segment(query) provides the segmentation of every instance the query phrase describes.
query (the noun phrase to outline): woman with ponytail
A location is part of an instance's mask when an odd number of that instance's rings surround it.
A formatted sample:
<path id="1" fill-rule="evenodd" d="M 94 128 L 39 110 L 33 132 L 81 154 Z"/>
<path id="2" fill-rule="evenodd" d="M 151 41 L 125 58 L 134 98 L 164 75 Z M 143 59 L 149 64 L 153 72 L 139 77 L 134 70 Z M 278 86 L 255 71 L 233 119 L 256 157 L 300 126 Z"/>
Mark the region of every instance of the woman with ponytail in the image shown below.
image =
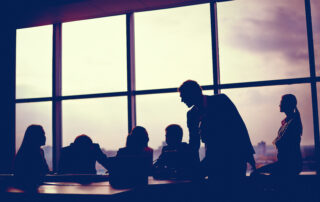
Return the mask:
<path id="1" fill-rule="evenodd" d="M 299 111 L 297 107 L 297 101 L 296 97 L 292 94 L 283 95 L 279 106 L 280 108 L 280 112 L 286 113 L 286 119 L 282 120 L 280 129 L 279 129 L 277 137 L 274 139 L 273 143 L 277 149 L 277 157 L 278 161 L 274 163 L 264 166 L 256 170 L 253 174 L 262 173 L 269 173 L 274 175 L 289 176 L 296 175 L 300 173 L 302 169 L 302 160 L 300 146 L 302 131 L 302 126 L 301 119 Z"/>

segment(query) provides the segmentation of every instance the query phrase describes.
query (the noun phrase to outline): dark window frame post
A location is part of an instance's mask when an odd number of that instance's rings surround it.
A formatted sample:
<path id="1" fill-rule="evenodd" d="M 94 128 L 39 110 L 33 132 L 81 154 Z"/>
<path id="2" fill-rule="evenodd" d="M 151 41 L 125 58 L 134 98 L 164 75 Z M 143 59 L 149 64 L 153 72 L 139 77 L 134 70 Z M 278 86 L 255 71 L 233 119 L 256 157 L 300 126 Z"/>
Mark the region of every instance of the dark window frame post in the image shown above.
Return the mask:
<path id="1" fill-rule="evenodd" d="M 215 2 L 210 2 L 210 10 L 211 30 L 211 34 L 212 52 L 213 72 L 213 80 L 214 94 L 219 94 L 220 92 L 219 83 L 220 85 L 220 76 L 219 57 L 219 49 L 218 34 L 218 30 L 217 11 L 217 3 Z"/>
<path id="2" fill-rule="evenodd" d="M 135 89 L 136 91 L 135 84 L 135 51 L 134 30 L 134 13 L 127 13 L 126 16 L 126 27 L 127 49 L 127 77 L 128 109 L 128 132 L 130 132 L 132 128 L 136 126 L 136 102 Z"/>
<path id="3" fill-rule="evenodd" d="M 312 26 L 312 22 L 311 9 L 310 0 L 305 0 L 305 7 L 306 21 L 307 31 L 308 45 L 309 65 L 310 69 L 311 85 L 311 91 L 312 103 L 313 115 L 314 135 L 315 151 L 315 155 L 317 166 L 316 165 L 317 171 L 316 169 L 318 175 L 320 171 L 320 169 L 319 171 L 320 159 L 320 146 L 319 131 L 318 102 L 317 95 L 316 70 L 315 65 L 314 46 L 313 33 Z"/>
<path id="4" fill-rule="evenodd" d="M 57 173 L 60 154 L 60 151 L 62 147 L 62 102 L 60 98 L 62 94 L 62 23 L 58 23 L 53 25 L 53 58 L 52 81 L 52 127 L 53 149 L 52 153 L 53 157 L 52 159 L 53 167 L 53 171 Z"/>

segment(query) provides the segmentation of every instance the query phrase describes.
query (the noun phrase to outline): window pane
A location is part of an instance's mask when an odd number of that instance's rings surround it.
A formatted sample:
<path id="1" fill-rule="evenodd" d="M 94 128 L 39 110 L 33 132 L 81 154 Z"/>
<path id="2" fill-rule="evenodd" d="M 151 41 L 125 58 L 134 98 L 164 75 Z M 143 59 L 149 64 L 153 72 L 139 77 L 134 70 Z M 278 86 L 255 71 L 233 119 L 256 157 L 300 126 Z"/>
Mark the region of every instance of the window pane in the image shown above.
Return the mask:
<path id="1" fill-rule="evenodd" d="M 179 124 L 183 129 L 183 141 L 188 142 L 189 138 L 189 134 L 187 126 L 187 120 L 186 118 L 188 109 L 186 105 L 182 103 L 180 98 L 179 93 L 169 93 L 167 94 L 143 95 L 136 96 L 137 102 L 137 124 L 146 128 L 149 134 L 149 146 L 154 149 L 154 160 L 157 159 L 161 152 L 162 147 L 165 143 L 165 129 L 168 125 L 173 124 Z M 202 159 L 204 155 L 204 147 L 200 151 L 200 158 Z M 212 91 L 204 92 L 212 95 Z"/>
<path id="2" fill-rule="evenodd" d="M 188 79 L 198 80 L 203 85 L 209 85 L 213 83 L 212 62 L 210 18 L 210 10 L 208 4 L 199 5 L 161 10 L 137 13 L 135 15 L 135 33 L 136 75 L 136 86 L 137 90 L 146 89 L 177 87 L 184 81 Z"/>
<path id="3" fill-rule="evenodd" d="M 126 80 L 126 19 L 124 15 L 118 16 L 65 23 L 63 25 L 62 38 L 63 47 L 62 54 L 62 84 L 63 86 L 62 91 L 63 95 L 86 94 L 108 92 L 124 91 L 127 87 Z"/>
<path id="4" fill-rule="evenodd" d="M 279 1 L 273 0 L 269 1 L 261 0 L 238 0 L 236 1 L 226 2 L 218 4 L 218 24 L 219 44 L 221 83 L 227 83 L 253 81 L 301 77 L 305 77 L 309 76 L 307 37 L 305 18 L 304 0 L 283 0 Z"/>
<path id="5" fill-rule="evenodd" d="M 239 89 L 231 89 L 221 91 L 230 97 L 237 107 L 245 122 L 249 132 L 252 143 L 255 147 L 256 153 L 255 157 L 258 165 L 259 166 L 275 161 L 276 161 L 276 152 L 275 148 L 272 144 L 272 142 L 276 137 L 279 129 L 281 125 L 281 121 L 285 118 L 285 114 L 279 111 L 279 106 L 282 95 L 291 93 L 296 96 L 298 103 L 298 108 L 300 112 L 303 126 L 303 132 L 301 144 L 301 149 L 304 160 L 304 165 L 303 170 L 307 171 L 310 170 L 314 170 L 314 160 L 313 156 L 314 152 L 314 144 L 313 121 L 312 114 L 311 93 L 310 84 L 300 84 L 298 85 L 263 87 L 259 87 Z M 263 152 L 262 146 L 256 146 L 262 141 L 266 143 L 266 152 Z"/>
<path id="6" fill-rule="evenodd" d="M 34 124 L 41 125 L 45 131 L 46 141 L 46 145 L 42 147 L 44 151 L 46 160 L 48 164 L 50 170 L 52 170 L 52 102 L 39 102 L 37 103 L 22 103 L 16 104 L 16 151 L 17 153 L 20 147 L 26 130 L 29 125 Z"/>
<path id="7" fill-rule="evenodd" d="M 47 97 L 52 95 L 52 26 L 50 25 L 48 26 L 44 26 L 32 28 L 18 29 L 16 39 L 16 98 L 26 98 L 43 97 Z"/>
<path id="8" fill-rule="evenodd" d="M 67 146 L 74 141 L 77 136 L 82 134 L 86 134 L 92 139 L 94 143 L 99 143 L 102 150 L 106 153 L 108 157 L 114 156 L 119 148 L 125 146 L 128 129 L 127 97 L 114 97 L 110 98 L 89 99 L 73 100 L 69 100 L 63 101 L 63 146 Z M 104 173 L 105 170 L 99 165 L 97 168 L 98 173 Z"/>
<path id="9" fill-rule="evenodd" d="M 314 46 L 315 52 L 315 60 L 316 64 L 317 76 L 319 76 L 320 74 L 320 11 L 320 1 L 318 0 L 311 0 L 311 11 L 312 15 L 313 31 Z"/>

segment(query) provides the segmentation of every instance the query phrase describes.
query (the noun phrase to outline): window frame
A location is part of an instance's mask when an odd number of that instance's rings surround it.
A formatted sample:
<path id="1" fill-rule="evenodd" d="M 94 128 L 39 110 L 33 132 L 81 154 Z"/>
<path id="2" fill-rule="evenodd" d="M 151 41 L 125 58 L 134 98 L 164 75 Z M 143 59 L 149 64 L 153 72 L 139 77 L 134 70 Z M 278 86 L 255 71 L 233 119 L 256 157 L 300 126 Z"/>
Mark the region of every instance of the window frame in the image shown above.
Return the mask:
<path id="1" fill-rule="evenodd" d="M 135 85 L 135 49 L 134 12 L 126 13 L 126 37 L 127 43 L 126 47 L 127 55 L 127 91 L 121 92 L 103 93 L 76 95 L 62 96 L 62 79 L 61 75 L 62 71 L 62 22 L 53 24 L 53 41 L 52 92 L 52 96 L 48 97 L 19 99 L 15 99 L 15 104 L 20 103 L 42 102 L 47 101 L 52 101 L 52 120 L 53 152 L 53 171 L 57 171 L 60 152 L 62 145 L 62 100 L 70 100 L 107 97 L 126 96 L 128 101 L 128 133 L 136 124 L 136 95 L 159 94 L 164 93 L 177 92 L 177 88 L 166 88 L 146 90 L 136 90 Z M 302 78 L 257 81 L 247 82 L 242 82 L 223 84 L 220 83 L 219 64 L 219 42 L 218 37 L 217 2 L 210 2 L 211 38 L 213 69 L 213 85 L 202 86 L 204 90 L 213 90 L 214 94 L 219 94 L 222 89 L 243 88 L 269 86 L 297 84 L 310 84 L 311 95 L 312 99 L 313 119 L 314 142 L 316 162 L 319 166 L 320 162 L 320 149 L 319 126 L 318 100 L 317 95 L 317 83 L 320 82 L 320 76 L 316 76 L 314 49 L 310 0 L 305 0 L 305 11 L 306 19 L 308 44 L 309 64 L 310 76 Z"/>

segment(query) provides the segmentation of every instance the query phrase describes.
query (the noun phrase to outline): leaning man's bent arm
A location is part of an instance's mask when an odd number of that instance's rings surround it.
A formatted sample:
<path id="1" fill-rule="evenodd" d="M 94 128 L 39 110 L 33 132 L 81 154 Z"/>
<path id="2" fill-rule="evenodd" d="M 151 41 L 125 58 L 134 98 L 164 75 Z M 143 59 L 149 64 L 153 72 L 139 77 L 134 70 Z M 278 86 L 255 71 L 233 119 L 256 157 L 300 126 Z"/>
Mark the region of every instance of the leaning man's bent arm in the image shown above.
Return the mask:
<path id="1" fill-rule="evenodd" d="M 200 142 L 199 127 L 199 121 L 195 114 L 191 111 L 190 110 L 187 114 L 187 124 L 189 132 L 189 143 L 190 147 L 194 150 L 199 150 L 200 146 Z"/>

